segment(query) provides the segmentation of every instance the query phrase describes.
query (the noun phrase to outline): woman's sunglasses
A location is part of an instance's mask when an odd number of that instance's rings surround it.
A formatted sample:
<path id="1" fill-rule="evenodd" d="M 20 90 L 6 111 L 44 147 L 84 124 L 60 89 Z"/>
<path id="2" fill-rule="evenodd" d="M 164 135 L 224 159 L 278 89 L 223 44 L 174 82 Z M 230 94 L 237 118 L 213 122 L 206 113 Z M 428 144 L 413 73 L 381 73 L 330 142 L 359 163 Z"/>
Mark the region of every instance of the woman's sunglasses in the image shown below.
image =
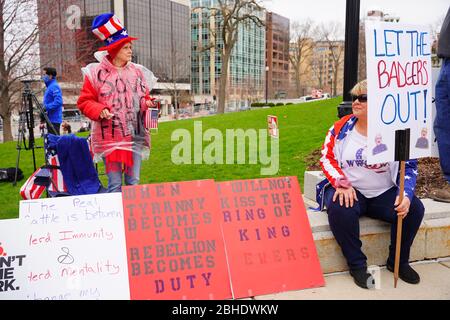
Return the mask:
<path id="1" fill-rule="evenodd" d="M 361 94 L 363 95 L 352 96 L 352 100 L 353 102 L 357 100 L 360 102 L 367 102 L 367 94 Z"/>

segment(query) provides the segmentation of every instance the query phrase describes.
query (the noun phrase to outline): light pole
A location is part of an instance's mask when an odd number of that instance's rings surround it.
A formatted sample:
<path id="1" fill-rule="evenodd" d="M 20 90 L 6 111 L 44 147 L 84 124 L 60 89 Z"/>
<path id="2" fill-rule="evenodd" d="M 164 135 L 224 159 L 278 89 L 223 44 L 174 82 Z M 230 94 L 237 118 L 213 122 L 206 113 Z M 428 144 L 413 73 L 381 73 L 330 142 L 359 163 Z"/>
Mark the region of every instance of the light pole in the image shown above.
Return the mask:
<path id="1" fill-rule="evenodd" d="M 267 106 L 268 100 L 268 80 L 269 66 L 267 66 L 265 67 L 266 75 L 266 81 L 265 96 L 265 102 Z"/>
<path id="2" fill-rule="evenodd" d="M 359 24 L 360 4 L 360 0 L 346 0 L 346 12 L 345 35 L 345 45 L 344 68 L 343 102 L 338 107 L 338 116 L 339 118 L 352 113 L 352 101 L 350 91 L 357 81 L 358 61 L 359 37 Z"/>

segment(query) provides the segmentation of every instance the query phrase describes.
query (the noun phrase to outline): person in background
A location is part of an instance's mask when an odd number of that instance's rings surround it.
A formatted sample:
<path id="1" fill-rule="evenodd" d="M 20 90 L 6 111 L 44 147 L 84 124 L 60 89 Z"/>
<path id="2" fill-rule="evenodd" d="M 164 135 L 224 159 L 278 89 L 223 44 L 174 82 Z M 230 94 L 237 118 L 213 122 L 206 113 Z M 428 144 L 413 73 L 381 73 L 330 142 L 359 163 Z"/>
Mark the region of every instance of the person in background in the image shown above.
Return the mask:
<path id="1" fill-rule="evenodd" d="M 45 122 L 45 118 L 43 114 L 41 112 L 40 117 L 40 121 L 39 128 L 41 136 L 41 138 L 43 138 L 45 134 L 46 125 Z"/>
<path id="2" fill-rule="evenodd" d="M 320 163 L 326 179 L 318 184 L 317 200 L 321 208 L 326 205 L 330 228 L 345 257 L 355 283 L 362 288 L 369 288 L 374 287 L 373 279 L 367 271 L 367 258 L 361 249 L 359 218 L 365 216 L 391 223 L 391 240 L 387 262 L 387 269 L 393 273 L 395 258 L 397 216 L 403 217 L 403 229 L 401 242 L 399 278 L 408 283 L 415 284 L 420 283 L 420 276 L 409 264 L 410 249 L 424 216 L 424 205 L 414 194 L 417 175 L 417 160 L 410 160 L 406 162 L 405 194 L 401 203 L 399 203 L 399 162 L 390 162 L 373 165 L 367 165 L 367 156 L 370 151 L 367 147 L 367 80 L 357 83 L 351 91 L 353 98 L 352 110 L 353 114 L 343 117 L 332 126 L 327 135 L 322 150 L 322 155 Z"/>
<path id="3" fill-rule="evenodd" d="M 66 121 L 63 121 L 62 125 L 61 126 L 63 130 L 63 133 L 66 134 L 71 134 L 72 132 L 70 124 Z"/>
<path id="4" fill-rule="evenodd" d="M 83 68 L 84 82 L 77 105 L 81 112 L 92 120 L 91 143 L 94 155 L 94 161 L 104 161 L 108 180 L 108 192 L 121 192 L 123 175 L 126 185 L 135 185 L 139 183 L 140 175 L 141 161 L 149 157 L 150 149 L 150 136 L 144 120 L 148 109 L 154 106 L 149 92 L 157 80 L 151 71 L 140 65 L 132 63 L 132 42 L 138 38 L 130 37 L 118 18 L 113 13 L 106 13 L 98 16 L 93 20 L 92 31 L 99 39 L 104 41 L 105 45 L 94 54 L 99 63 L 93 63 Z"/>
<path id="5" fill-rule="evenodd" d="M 60 128 L 62 121 L 62 112 L 63 102 L 62 91 L 59 85 L 56 80 L 57 72 L 55 68 L 51 67 L 45 67 L 43 71 L 42 79 L 47 87 L 44 96 L 43 103 L 48 117 L 56 132 L 57 133 L 51 132 L 51 128 L 47 128 L 49 133 L 60 134 Z"/>
<path id="6" fill-rule="evenodd" d="M 429 197 L 437 201 L 446 202 L 450 202 L 450 115 L 450 7 L 449 7 L 439 35 L 437 53 L 438 57 L 442 59 L 442 65 L 439 77 L 436 83 L 435 91 L 436 115 L 434 126 L 434 131 L 436 136 L 439 153 L 440 163 L 443 174 L 447 182 L 443 187 L 432 190 Z"/>

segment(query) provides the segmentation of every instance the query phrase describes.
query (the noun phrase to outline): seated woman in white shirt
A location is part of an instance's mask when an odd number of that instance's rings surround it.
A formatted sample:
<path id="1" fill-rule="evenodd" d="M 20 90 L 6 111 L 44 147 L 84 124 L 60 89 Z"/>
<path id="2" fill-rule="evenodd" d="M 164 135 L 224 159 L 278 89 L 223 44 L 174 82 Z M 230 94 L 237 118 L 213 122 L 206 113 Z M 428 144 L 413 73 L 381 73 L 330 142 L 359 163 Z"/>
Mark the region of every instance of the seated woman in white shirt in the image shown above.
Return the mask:
<path id="1" fill-rule="evenodd" d="M 322 150 L 321 165 L 327 179 L 318 185 L 318 189 L 322 188 L 323 202 L 327 209 L 330 227 L 347 261 L 352 276 L 357 285 L 364 288 L 370 288 L 374 286 L 373 279 L 367 271 L 367 258 L 361 250 L 362 243 L 360 239 L 359 218 L 364 215 L 373 218 L 385 221 L 391 224 L 391 241 L 387 263 L 387 269 L 393 272 L 395 256 L 397 216 L 403 216 L 403 227 L 401 247 L 399 276 L 403 281 L 413 284 L 419 283 L 420 277 L 409 265 L 410 248 L 423 218 L 424 212 L 423 204 L 414 194 L 417 175 L 417 160 L 410 160 L 406 162 L 405 196 L 399 205 L 398 199 L 399 162 L 391 162 L 374 165 L 367 165 L 367 154 L 372 151 L 367 149 L 367 80 L 359 82 L 352 90 L 353 100 L 352 108 L 353 114 L 345 117 L 336 122 L 328 133 Z"/>

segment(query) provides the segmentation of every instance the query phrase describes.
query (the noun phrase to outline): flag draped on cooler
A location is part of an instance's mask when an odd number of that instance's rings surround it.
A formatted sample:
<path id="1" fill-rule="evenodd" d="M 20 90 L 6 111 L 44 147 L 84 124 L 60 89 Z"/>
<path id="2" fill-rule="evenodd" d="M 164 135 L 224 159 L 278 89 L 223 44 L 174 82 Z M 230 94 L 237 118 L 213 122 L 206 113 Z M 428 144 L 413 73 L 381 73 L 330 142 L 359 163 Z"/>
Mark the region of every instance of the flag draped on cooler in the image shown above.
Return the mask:
<path id="1" fill-rule="evenodd" d="M 61 171 L 59 167 L 60 165 L 59 159 L 57 155 L 50 155 L 48 158 L 49 165 L 53 166 L 55 168 L 50 169 L 51 173 L 52 183 L 49 185 L 48 190 L 54 192 L 67 192 L 67 188 L 64 182 L 63 176 Z"/>
<path id="2" fill-rule="evenodd" d="M 47 186 L 39 184 L 35 179 L 41 176 L 49 174 L 50 179 L 50 183 L 48 186 L 48 191 L 56 193 L 67 193 L 67 189 L 60 167 L 60 162 L 55 148 L 49 148 L 47 139 L 45 139 L 45 155 L 47 159 L 47 164 L 38 169 L 31 175 L 20 189 L 20 194 L 23 200 L 37 199 L 40 198 Z"/>
<path id="3" fill-rule="evenodd" d="M 148 129 L 158 129 L 158 121 L 159 109 L 155 108 L 150 108 L 146 114 L 145 123 L 145 127 Z"/>

